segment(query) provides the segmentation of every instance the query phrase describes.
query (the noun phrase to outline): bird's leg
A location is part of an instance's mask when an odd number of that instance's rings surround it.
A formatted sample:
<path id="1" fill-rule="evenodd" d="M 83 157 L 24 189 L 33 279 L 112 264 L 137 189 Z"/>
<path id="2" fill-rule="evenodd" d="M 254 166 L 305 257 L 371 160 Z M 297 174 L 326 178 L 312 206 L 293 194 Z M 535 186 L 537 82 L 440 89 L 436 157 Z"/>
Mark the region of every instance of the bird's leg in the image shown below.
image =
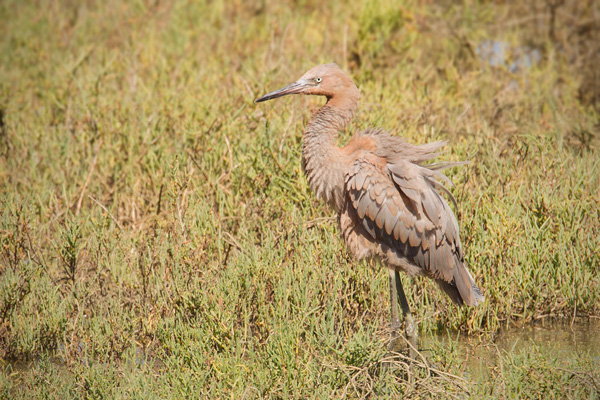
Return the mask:
<path id="1" fill-rule="evenodd" d="M 398 336 L 398 331 L 401 325 L 398 310 L 398 301 L 397 288 L 396 277 L 395 272 L 391 269 L 389 269 L 389 282 L 390 292 L 391 314 L 391 338 L 389 346 L 389 351 L 394 351 L 395 349 Z"/>
<path id="2" fill-rule="evenodd" d="M 415 359 L 417 355 L 417 349 L 418 333 L 417 328 L 412 317 L 410 310 L 402 285 L 400 278 L 399 272 L 395 270 L 394 275 L 395 287 L 400 304 L 402 308 L 404 317 L 405 325 L 405 332 L 407 339 L 409 343 L 409 354 L 412 359 Z M 396 307 L 397 310 L 397 304 Z"/>
<path id="3" fill-rule="evenodd" d="M 399 272 L 391 269 L 389 271 L 390 292 L 391 312 L 391 322 L 392 338 L 390 343 L 389 350 L 393 351 L 395 347 L 398 334 L 398 330 L 400 327 L 400 321 L 398 311 L 398 301 L 402 309 L 405 325 L 405 332 L 409 345 L 409 354 L 411 358 L 415 359 L 417 355 L 417 344 L 418 334 L 401 282 Z"/>

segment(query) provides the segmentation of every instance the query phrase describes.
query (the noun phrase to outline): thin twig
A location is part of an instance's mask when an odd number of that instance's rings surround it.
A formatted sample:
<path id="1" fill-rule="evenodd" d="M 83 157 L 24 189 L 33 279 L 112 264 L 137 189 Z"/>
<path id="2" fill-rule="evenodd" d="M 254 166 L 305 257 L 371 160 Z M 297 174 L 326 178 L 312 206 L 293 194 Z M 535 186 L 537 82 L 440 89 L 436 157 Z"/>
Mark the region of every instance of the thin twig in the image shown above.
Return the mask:
<path id="1" fill-rule="evenodd" d="M 310 229 L 320 224 L 321 223 L 329 222 L 333 222 L 337 219 L 334 217 L 319 217 L 314 219 L 307 221 L 302 224 L 306 229 Z"/>
<path id="2" fill-rule="evenodd" d="M 77 203 L 75 215 L 78 215 L 81 208 L 84 196 L 88 186 L 90 182 L 97 163 L 99 153 L 103 143 L 101 138 L 97 147 L 87 178 L 83 186 L 79 199 Z"/>
<path id="3" fill-rule="evenodd" d="M 290 117 L 288 120 L 288 122 L 284 130 L 281 140 L 279 150 L 280 154 L 282 152 L 287 133 L 294 119 L 294 109 L 292 108 L 291 112 Z"/>
<path id="4" fill-rule="evenodd" d="M 89 194 L 88 197 L 89 198 L 101 207 L 111 218 L 119 228 L 119 229 L 123 231 L 124 229 L 120 223 L 118 221 L 109 211 L 106 207 L 97 200 L 91 196 Z"/>
<path id="5" fill-rule="evenodd" d="M 243 253 L 246 253 L 246 251 L 239 243 L 232 234 L 228 232 L 224 232 L 224 236 L 228 237 L 224 240 L 227 242 L 238 249 L 239 250 Z"/>

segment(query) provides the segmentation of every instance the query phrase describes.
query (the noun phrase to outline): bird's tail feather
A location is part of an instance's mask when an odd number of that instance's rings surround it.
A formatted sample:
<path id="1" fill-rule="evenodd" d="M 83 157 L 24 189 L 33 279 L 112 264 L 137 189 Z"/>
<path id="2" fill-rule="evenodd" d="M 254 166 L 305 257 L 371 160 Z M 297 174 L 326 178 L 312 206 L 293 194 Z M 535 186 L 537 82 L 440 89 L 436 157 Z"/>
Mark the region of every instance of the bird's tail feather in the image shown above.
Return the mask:
<path id="1" fill-rule="evenodd" d="M 485 301 L 485 298 L 478 286 L 475 283 L 469 271 L 466 266 L 461 264 L 456 269 L 453 281 L 449 283 L 442 280 L 436 280 L 440 288 L 451 298 L 453 302 L 460 306 L 464 304 L 471 306 L 476 306 Z"/>

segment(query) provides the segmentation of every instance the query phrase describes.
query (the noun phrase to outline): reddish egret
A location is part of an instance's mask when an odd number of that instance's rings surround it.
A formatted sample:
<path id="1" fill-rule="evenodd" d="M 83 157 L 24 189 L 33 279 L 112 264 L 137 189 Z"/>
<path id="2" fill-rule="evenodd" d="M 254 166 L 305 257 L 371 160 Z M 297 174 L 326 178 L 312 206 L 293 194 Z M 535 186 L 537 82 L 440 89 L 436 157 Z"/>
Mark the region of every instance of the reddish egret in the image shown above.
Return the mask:
<path id="1" fill-rule="evenodd" d="M 423 164 L 439 155 L 438 150 L 446 144 L 442 141 L 421 145 L 414 145 L 381 129 L 369 129 L 355 134 L 345 147 L 337 147 L 336 142 L 337 133 L 344 129 L 357 111 L 360 92 L 353 82 L 335 63 L 313 67 L 295 82 L 256 99 L 257 103 L 291 94 L 317 95 L 326 97 L 327 101 L 313 116 L 304 130 L 302 165 L 310 186 L 317 195 L 337 210 L 339 226 L 344 242 L 355 259 L 377 257 L 390 269 L 391 323 L 393 331 L 399 330 L 398 299 L 402 308 L 405 321 L 405 332 L 411 346 L 411 356 L 416 352 L 417 332 L 400 279 L 399 271 L 403 271 L 410 276 L 423 275 L 435 280 L 439 286 L 457 305 L 476 306 L 485 299 L 465 264 L 457 221 L 449 205 L 438 192 L 443 191 L 456 204 L 454 197 L 440 182 L 451 183 L 440 170 L 460 163 L 443 163 Z"/>

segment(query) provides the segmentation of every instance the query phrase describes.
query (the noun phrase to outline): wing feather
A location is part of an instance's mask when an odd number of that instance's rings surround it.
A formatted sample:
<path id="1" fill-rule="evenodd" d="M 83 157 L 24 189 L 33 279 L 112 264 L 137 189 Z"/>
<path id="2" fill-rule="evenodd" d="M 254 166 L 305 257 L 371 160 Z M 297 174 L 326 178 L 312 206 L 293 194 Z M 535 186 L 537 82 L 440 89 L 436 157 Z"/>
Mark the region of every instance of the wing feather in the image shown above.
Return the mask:
<path id="1" fill-rule="evenodd" d="M 434 178 L 440 178 L 441 173 L 405 160 L 396 160 L 392 163 L 371 154 L 358 157 L 346 177 L 345 195 L 349 198 L 348 204 L 353 208 L 359 223 L 369 237 L 369 243 L 382 243 L 438 281 L 442 289 L 448 293 L 454 301 L 475 304 L 484 299 L 464 264 L 456 219 L 447 202 L 439 195 L 438 190 L 449 191 Z M 433 167 L 441 170 L 443 166 L 438 164 Z"/>

